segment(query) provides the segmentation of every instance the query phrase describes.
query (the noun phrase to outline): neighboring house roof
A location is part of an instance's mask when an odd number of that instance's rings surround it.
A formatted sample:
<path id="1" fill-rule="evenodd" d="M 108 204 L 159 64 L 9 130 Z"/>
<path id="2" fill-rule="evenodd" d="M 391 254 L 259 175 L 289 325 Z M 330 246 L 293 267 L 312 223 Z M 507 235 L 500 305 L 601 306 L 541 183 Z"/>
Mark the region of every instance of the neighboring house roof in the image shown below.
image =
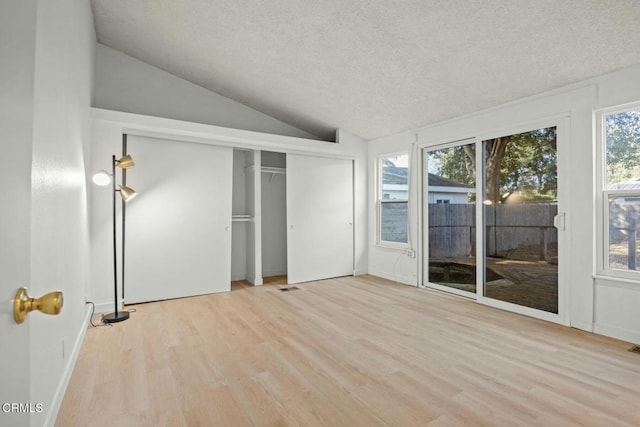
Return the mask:
<path id="1" fill-rule="evenodd" d="M 407 179 L 408 168 L 406 167 L 385 166 L 383 169 L 383 184 L 407 184 Z"/>
<path id="2" fill-rule="evenodd" d="M 406 184 L 407 182 L 408 167 L 385 167 L 383 170 L 383 184 Z M 475 189 L 473 186 L 461 183 L 430 173 L 428 175 L 428 183 L 430 186 L 443 187 L 453 187 Z"/>
<path id="3" fill-rule="evenodd" d="M 407 184 L 407 176 L 408 168 L 401 166 L 385 166 L 382 170 L 382 182 L 385 184 Z M 435 187 L 451 187 L 475 189 L 475 187 L 455 181 L 451 179 L 430 173 L 429 176 L 429 185 Z"/>
<path id="4" fill-rule="evenodd" d="M 635 178 L 637 179 L 634 179 L 623 182 L 613 184 L 607 189 L 612 190 L 633 190 L 640 189 L 640 178 Z"/>
<path id="5" fill-rule="evenodd" d="M 430 186 L 445 187 L 455 187 L 464 188 L 475 189 L 475 187 L 470 185 L 457 182 L 450 179 L 446 178 L 433 174 L 429 173 L 428 179 L 428 183 Z"/>

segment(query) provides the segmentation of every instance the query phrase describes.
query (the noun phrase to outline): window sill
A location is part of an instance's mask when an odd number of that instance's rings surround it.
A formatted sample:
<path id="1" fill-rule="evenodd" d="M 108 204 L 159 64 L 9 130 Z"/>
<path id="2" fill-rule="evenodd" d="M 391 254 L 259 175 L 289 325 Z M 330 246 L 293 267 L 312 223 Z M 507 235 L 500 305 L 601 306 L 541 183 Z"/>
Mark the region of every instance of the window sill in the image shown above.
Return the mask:
<path id="1" fill-rule="evenodd" d="M 621 275 L 615 274 L 608 272 L 599 272 L 593 277 L 597 281 L 602 281 L 615 282 L 627 285 L 640 286 L 640 275 L 636 278 L 627 276 L 621 277 Z"/>

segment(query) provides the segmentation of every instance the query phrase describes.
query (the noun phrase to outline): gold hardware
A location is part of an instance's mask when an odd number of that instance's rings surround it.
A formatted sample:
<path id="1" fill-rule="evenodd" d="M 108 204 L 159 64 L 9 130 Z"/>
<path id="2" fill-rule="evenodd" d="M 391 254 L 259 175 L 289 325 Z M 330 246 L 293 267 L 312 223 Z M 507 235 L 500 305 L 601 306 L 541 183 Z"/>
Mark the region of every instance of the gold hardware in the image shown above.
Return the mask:
<path id="1" fill-rule="evenodd" d="M 125 169 L 133 167 L 135 165 L 134 161 L 130 155 L 126 155 L 121 158 L 117 160 L 116 161 L 116 166 Z"/>
<path id="2" fill-rule="evenodd" d="M 34 310 L 38 310 L 46 314 L 56 315 L 60 313 L 63 305 L 63 293 L 60 291 L 51 292 L 37 299 L 29 296 L 27 289 L 23 287 L 18 290 L 14 299 L 13 305 L 14 311 L 14 318 L 17 324 L 23 323 L 28 313 Z"/>
<path id="3" fill-rule="evenodd" d="M 129 187 L 120 185 L 120 194 L 123 201 L 127 202 L 127 201 L 132 199 L 137 195 L 136 191 Z"/>

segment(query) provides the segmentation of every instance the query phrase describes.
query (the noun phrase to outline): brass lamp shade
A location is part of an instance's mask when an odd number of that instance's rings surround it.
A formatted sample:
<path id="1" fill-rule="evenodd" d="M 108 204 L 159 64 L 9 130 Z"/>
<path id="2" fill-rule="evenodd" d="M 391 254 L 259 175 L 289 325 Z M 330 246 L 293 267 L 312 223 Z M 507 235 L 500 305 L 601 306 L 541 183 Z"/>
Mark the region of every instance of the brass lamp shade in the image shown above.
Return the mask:
<path id="1" fill-rule="evenodd" d="M 117 167 L 124 169 L 130 168 L 134 166 L 135 166 L 135 164 L 131 156 L 130 155 L 126 155 L 124 156 L 118 160 L 116 162 Z"/>
<path id="2" fill-rule="evenodd" d="M 129 187 L 120 185 L 120 194 L 122 199 L 126 202 L 132 199 L 137 195 L 136 191 Z"/>

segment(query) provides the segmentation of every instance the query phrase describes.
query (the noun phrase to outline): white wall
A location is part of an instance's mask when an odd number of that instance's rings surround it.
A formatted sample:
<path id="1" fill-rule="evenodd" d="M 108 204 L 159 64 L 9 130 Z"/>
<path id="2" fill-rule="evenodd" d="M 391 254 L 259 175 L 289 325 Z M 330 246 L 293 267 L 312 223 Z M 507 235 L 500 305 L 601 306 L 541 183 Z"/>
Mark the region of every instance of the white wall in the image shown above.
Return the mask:
<path id="1" fill-rule="evenodd" d="M 73 351 L 78 349 L 85 329 L 87 283 L 89 275 L 89 244 L 85 163 L 90 145 L 90 110 L 93 88 L 95 37 L 90 3 L 82 0 L 38 1 L 35 60 L 33 129 L 33 145 L 31 219 L 31 293 L 38 296 L 56 289 L 64 292 L 64 308 L 58 317 L 30 315 L 31 332 L 31 402 L 44 402 L 44 413 L 32 415 L 31 425 L 38 426 L 54 422 L 73 364 Z"/>
<path id="2" fill-rule="evenodd" d="M 593 109 L 640 100 L 640 67 L 634 67 L 578 84 L 431 126 L 371 141 L 369 147 L 369 195 L 375 197 L 375 162 L 377 156 L 411 149 L 415 145 L 435 145 L 525 125 L 529 123 L 569 117 L 568 131 L 559 136 L 559 152 L 566 153 L 558 160 L 569 185 L 569 191 L 562 195 L 567 211 L 567 250 L 563 261 L 568 268 L 566 276 L 568 287 L 567 323 L 581 329 L 603 333 L 618 338 L 640 342 L 640 286 L 598 280 L 594 281 L 595 224 L 594 187 L 594 150 Z M 379 247 L 375 243 L 375 203 L 371 203 L 369 211 L 370 273 L 391 278 L 412 285 L 417 285 L 418 261 L 420 255 L 414 259 L 404 255 L 403 251 Z M 418 236 L 417 189 L 413 186 L 410 193 L 411 237 L 415 250 Z M 414 155 L 410 180 L 417 183 L 418 173 L 416 165 L 417 155 Z"/>
<path id="3" fill-rule="evenodd" d="M 96 56 L 96 97 L 94 107 L 214 125 L 303 138 L 318 139 L 317 137 L 248 107 L 244 105 L 203 88 L 106 46 L 98 44 Z"/>
<path id="4" fill-rule="evenodd" d="M 417 249 L 418 234 L 417 229 L 417 202 L 418 193 L 416 184 L 418 180 L 417 173 L 417 155 L 411 152 L 413 143 L 418 139 L 415 134 L 404 133 L 377 140 L 370 141 L 368 145 L 368 167 L 367 194 L 369 198 L 367 206 L 368 224 L 368 273 L 402 283 L 416 286 L 418 269 L 417 259 L 409 257 L 406 253 L 406 248 L 391 248 L 377 245 L 377 218 L 376 194 L 377 188 L 377 158 L 383 155 L 399 153 L 405 151 L 410 154 L 409 165 L 409 238 L 413 248 Z"/>
<path id="5" fill-rule="evenodd" d="M 91 159 L 87 168 L 86 177 L 88 184 L 90 215 L 90 287 L 88 291 L 88 300 L 94 302 L 96 312 L 104 312 L 113 311 L 113 263 L 111 198 L 108 187 L 99 187 L 92 183 L 92 175 L 99 170 L 111 171 L 111 156 L 122 154 L 122 134 L 120 129 L 111 129 L 102 127 L 93 122 L 91 140 Z M 120 213 L 120 203 L 116 203 L 118 218 Z M 134 186 L 129 179 L 128 185 Z"/>

